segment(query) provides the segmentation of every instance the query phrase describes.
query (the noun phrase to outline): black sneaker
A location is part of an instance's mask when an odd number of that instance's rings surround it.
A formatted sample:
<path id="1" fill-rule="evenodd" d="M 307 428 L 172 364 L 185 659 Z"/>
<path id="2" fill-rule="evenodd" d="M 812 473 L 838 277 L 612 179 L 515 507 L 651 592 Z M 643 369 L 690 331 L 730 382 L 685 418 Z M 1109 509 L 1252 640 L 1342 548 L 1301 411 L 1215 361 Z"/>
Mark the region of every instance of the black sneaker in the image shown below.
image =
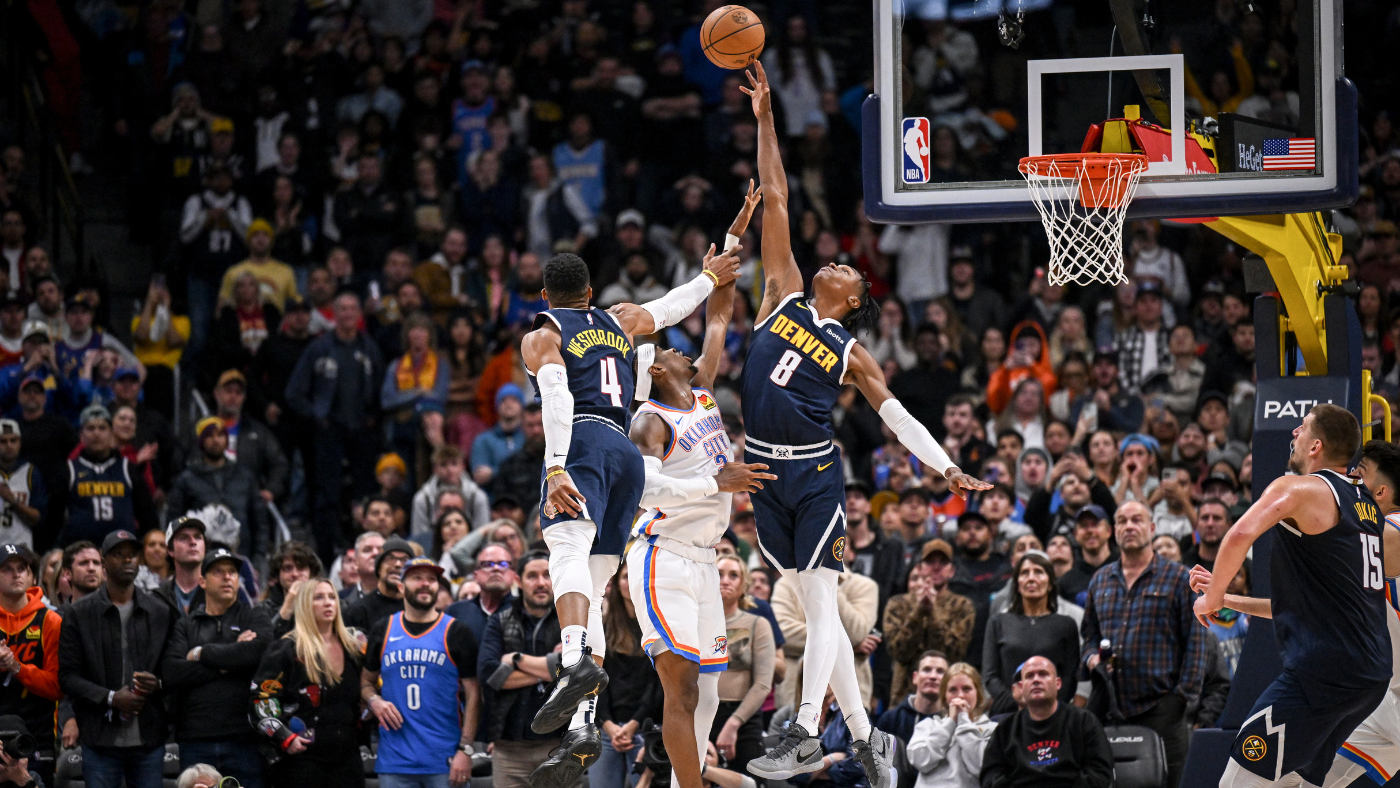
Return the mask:
<path id="1" fill-rule="evenodd" d="M 548 698 L 532 720 L 531 729 L 535 734 L 546 734 L 559 729 L 569 722 L 583 700 L 591 696 L 595 697 L 608 685 L 608 676 L 601 666 L 591 658 L 591 649 L 584 647 L 579 661 L 570 668 L 560 668 L 554 685 Z"/>
<path id="2" fill-rule="evenodd" d="M 747 766 L 749 772 L 759 777 L 775 780 L 786 780 L 796 775 L 818 771 L 821 767 L 823 754 L 820 742 L 800 725 L 794 722 L 778 745 L 763 757 L 750 761 Z"/>
<path id="3" fill-rule="evenodd" d="M 597 726 L 589 723 L 578 729 L 566 732 L 562 737 L 559 747 L 553 750 L 547 760 L 533 771 L 529 780 L 531 788 L 567 788 L 576 782 L 585 770 L 599 759 L 601 752 L 601 738 Z"/>
<path id="4" fill-rule="evenodd" d="M 852 745 L 853 756 L 861 763 L 865 771 L 870 788 L 891 788 L 893 781 L 892 744 L 889 734 L 873 728 L 868 741 L 854 741 Z"/>

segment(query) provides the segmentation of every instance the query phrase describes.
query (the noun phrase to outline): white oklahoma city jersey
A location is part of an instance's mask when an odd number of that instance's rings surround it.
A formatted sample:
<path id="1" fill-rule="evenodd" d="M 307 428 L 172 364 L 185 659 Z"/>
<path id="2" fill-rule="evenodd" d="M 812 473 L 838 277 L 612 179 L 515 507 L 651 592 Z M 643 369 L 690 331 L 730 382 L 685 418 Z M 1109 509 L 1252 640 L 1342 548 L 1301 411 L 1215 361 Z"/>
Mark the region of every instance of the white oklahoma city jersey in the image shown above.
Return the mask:
<path id="1" fill-rule="evenodd" d="M 1393 664 L 1393 672 L 1390 686 L 1391 692 L 1400 692 L 1400 576 L 1385 578 L 1385 587 L 1387 600 L 1391 608 L 1387 618 L 1388 629 L 1392 646 Z M 1400 512 L 1393 512 L 1385 516 L 1385 527 L 1400 529 Z"/>
<path id="2" fill-rule="evenodd" d="M 694 401 L 689 410 L 675 409 L 650 400 L 638 407 L 637 415 L 652 413 L 664 420 L 670 429 L 671 439 L 662 461 L 664 475 L 681 480 L 716 475 L 722 466 L 733 459 L 732 449 L 715 398 L 705 389 L 693 389 Z M 732 493 L 718 493 L 675 506 L 647 509 L 635 527 L 634 537 L 660 536 L 697 547 L 713 548 L 728 528 Z"/>

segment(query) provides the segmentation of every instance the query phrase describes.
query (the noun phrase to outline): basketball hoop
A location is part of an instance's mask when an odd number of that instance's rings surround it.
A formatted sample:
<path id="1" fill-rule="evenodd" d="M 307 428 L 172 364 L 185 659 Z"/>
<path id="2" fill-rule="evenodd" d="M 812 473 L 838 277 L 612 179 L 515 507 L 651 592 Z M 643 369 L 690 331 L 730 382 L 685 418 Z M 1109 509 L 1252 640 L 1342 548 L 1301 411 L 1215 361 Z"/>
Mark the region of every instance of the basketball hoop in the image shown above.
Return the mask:
<path id="1" fill-rule="evenodd" d="M 1122 233 L 1126 211 L 1134 196 L 1140 177 L 1147 167 L 1147 157 L 1139 154 L 1084 153 L 1027 157 L 1020 160 L 1019 171 L 1023 174 L 1048 236 L 1051 252 L 1048 280 L 1051 285 L 1102 283 L 1116 285 L 1129 281 L 1123 272 Z"/>

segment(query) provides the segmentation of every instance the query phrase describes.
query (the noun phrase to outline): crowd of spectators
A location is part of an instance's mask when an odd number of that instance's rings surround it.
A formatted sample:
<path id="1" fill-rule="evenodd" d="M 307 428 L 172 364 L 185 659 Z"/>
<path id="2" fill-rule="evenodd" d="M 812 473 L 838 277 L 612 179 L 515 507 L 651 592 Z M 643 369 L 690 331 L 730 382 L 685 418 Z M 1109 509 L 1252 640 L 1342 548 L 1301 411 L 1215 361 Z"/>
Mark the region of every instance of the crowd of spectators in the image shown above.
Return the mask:
<path id="1" fill-rule="evenodd" d="M 540 310 L 543 262 L 560 251 L 584 256 L 599 305 L 648 300 L 693 277 L 756 175 L 756 128 L 739 77 L 704 60 L 697 25 L 720 1 L 283 0 L 98 2 L 13 4 L 74 176 L 109 170 L 126 183 L 126 225 L 155 268 L 130 324 L 117 325 L 107 283 L 54 266 L 35 187 L 37 150 L 9 144 L 0 165 L 0 600 L 2 715 L 19 715 L 41 744 L 26 768 L 4 762 L 0 785 L 25 784 L 23 768 L 53 786 L 58 753 L 79 751 L 88 788 L 157 788 L 166 743 L 178 743 L 185 788 L 233 775 L 246 787 L 360 785 L 385 701 L 360 693 L 362 673 L 374 680 L 388 616 L 427 623 L 422 599 L 461 622 L 448 647 L 460 670 L 463 740 L 493 755 L 494 785 L 519 788 L 559 740 L 529 730 L 555 668 L 561 636 L 538 521 L 544 428 L 518 344 Z M 879 324 L 858 337 L 884 367 L 890 387 L 963 469 L 995 484 L 965 501 L 900 445 L 853 386 L 832 413 L 847 480 L 847 560 L 837 600 L 868 707 L 900 742 L 903 776 L 934 786 L 1110 785 L 1113 759 L 1102 731 L 1110 682 L 1119 713 L 1163 738 L 1175 788 L 1193 728 L 1212 727 L 1222 708 L 1250 620 L 1223 609 L 1205 629 L 1192 620 L 1186 566 L 1211 566 L 1222 537 L 1253 498 L 1254 329 L 1238 249 L 1198 226 L 1130 222 L 1124 253 L 1131 282 L 1114 288 L 1049 285 L 1039 227 L 875 227 L 861 212 L 859 103 L 869 91 L 869 30 L 842 30 L 844 3 L 758 3 L 787 167 L 797 262 L 806 275 L 831 262 L 857 266 L 881 304 Z M 903 30 L 908 108 L 927 106 L 935 181 L 1004 175 L 1016 161 L 1015 59 L 1074 50 L 1064 13 L 1095 25 L 1104 12 L 1065 5 L 1027 15 L 1036 34 L 1019 53 L 999 46 L 991 22 L 911 18 Z M 807 631 L 796 591 L 764 562 L 747 494 L 739 493 L 718 564 L 730 651 L 705 779 L 724 788 L 751 788 L 743 768 L 792 714 Z M 1297 122 L 1296 3 L 1223 1 L 1162 10 L 1190 29 L 1191 112 L 1237 111 L 1284 124 Z M 1361 288 L 1362 360 L 1384 396 L 1400 399 L 1400 148 L 1387 109 L 1363 99 L 1361 199 L 1330 217 Z M 633 788 L 657 775 L 635 769 L 648 719 L 660 720 L 660 683 L 641 649 L 624 567 L 606 595 L 609 687 L 597 707 L 605 754 L 589 775 L 596 788 Z M 737 451 L 744 445 L 737 387 L 762 283 L 761 212 L 742 241 L 743 276 L 715 392 Z M 863 787 L 843 719 L 822 714 L 823 768 L 806 782 Z M 705 325 L 698 313 L 654 339 L 694 356 Z M 194 390 L 208 407 L 175 409 Z M 1230 590 L 1249 592 L 1248 563 Z"/>

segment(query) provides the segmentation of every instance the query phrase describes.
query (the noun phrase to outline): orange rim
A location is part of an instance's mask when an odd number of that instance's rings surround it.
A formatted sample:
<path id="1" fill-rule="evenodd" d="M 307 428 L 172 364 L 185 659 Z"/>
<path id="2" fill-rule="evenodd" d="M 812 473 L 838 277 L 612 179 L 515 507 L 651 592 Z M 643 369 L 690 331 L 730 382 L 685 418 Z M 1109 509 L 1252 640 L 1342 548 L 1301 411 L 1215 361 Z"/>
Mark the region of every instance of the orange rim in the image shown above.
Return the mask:
<path id="1" fill-rule="evenodd" d="M 1097 208 L 1106 207 L 1117 208 L 1130 191 L 1126 187 L 1128 181 L 1146 171 L 1148 164 L 1147 156 L 1140 154 L 1103 153 L 1081 153 L 1077 154 L 1059 154 L 1025 157 L 1020 160 L 1018 169 L 1023 175 L 1059 178 L 1089 185 L 1089 189 L 1079 188 L 1079 199 L 1086 207 Z"/>

